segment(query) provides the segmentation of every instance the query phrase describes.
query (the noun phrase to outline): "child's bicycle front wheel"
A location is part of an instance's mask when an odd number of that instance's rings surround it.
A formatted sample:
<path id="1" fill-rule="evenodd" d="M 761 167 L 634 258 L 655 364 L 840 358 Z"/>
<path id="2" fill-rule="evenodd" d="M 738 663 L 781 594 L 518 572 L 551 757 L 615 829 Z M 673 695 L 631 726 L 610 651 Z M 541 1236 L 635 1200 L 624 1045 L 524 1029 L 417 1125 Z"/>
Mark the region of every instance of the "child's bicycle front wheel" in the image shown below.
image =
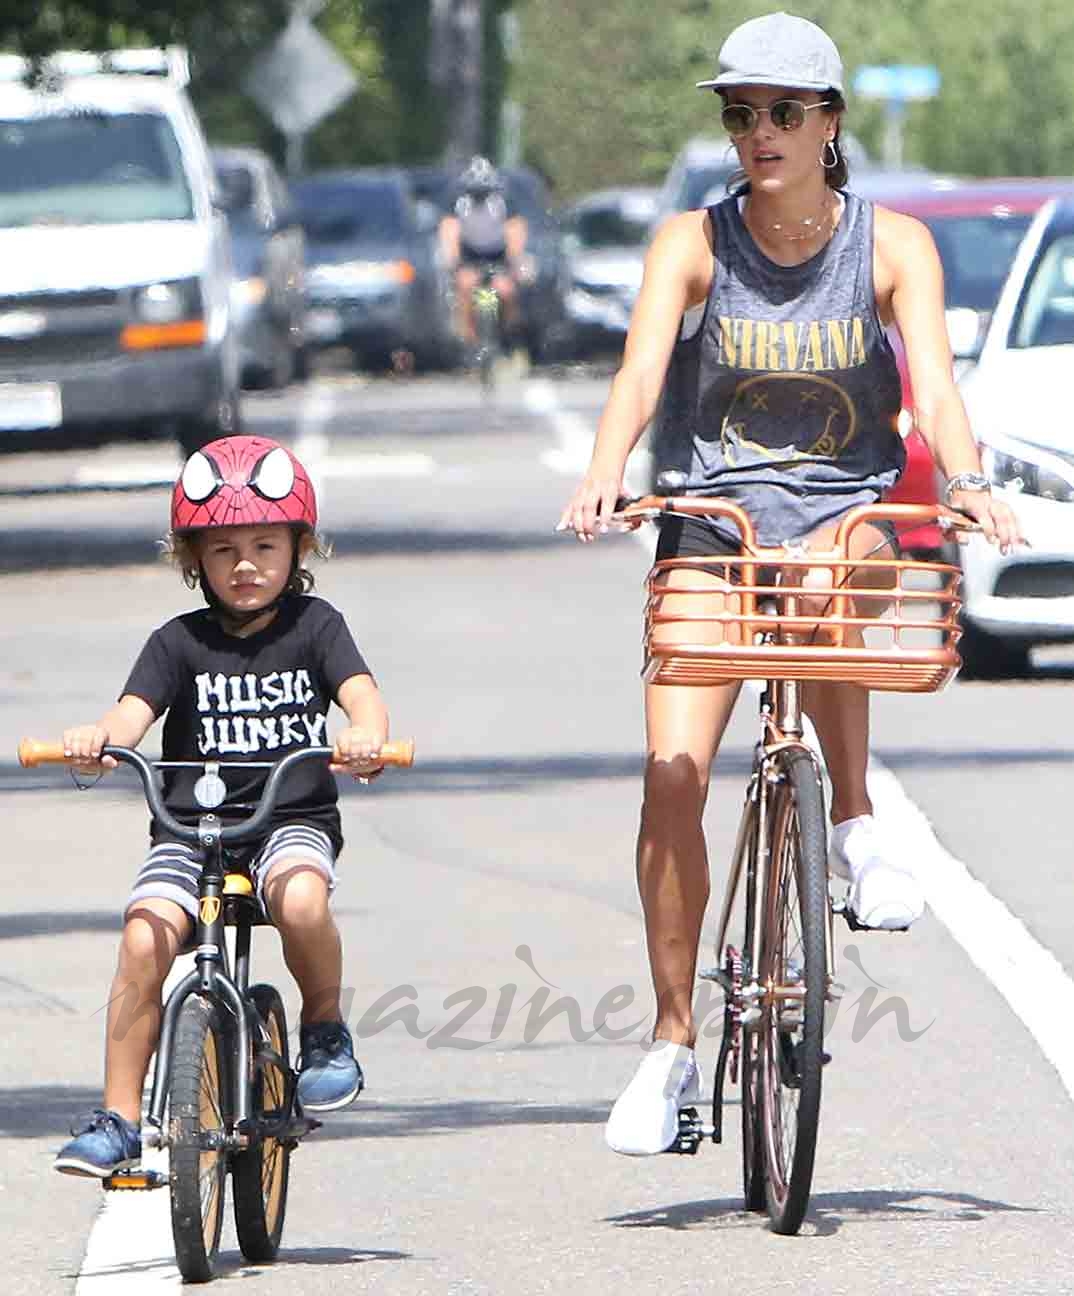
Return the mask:
<path id="1" fill-rule="evenodd" d="M 232 1159 L 232 1182 L 235 1223 L 240 1249 L 248 1260 L 268 1263 L 277 1257 L 286 1213 L 292 1140 L 263 1134 L 250 1146 Z M 250 988 L 249 995 L 264 1026 L 267 1039 L 254 1039 L 253 1077 L 250 1110 L 251 1122 L 260 1127 L 285 1124 L 290 1120 L 293 1101 L 286 1016 L 280 995 L 272 986 L 260 984 Z"/>
<path id="2" fill-rule="evenodd" d="M 177 1024 L 172 1066 L 169 1130 L 172 1227 L 177 1266 L 186 1282 L 210 1281 L 219 1245 L 223 1216 L 228 1156 L 224 1143 L 229 1119 L 225 1108 L 227 1092 L 228 1034 L 218 1007 L 201 995 L 191 995 L 183 1004 Z"/>

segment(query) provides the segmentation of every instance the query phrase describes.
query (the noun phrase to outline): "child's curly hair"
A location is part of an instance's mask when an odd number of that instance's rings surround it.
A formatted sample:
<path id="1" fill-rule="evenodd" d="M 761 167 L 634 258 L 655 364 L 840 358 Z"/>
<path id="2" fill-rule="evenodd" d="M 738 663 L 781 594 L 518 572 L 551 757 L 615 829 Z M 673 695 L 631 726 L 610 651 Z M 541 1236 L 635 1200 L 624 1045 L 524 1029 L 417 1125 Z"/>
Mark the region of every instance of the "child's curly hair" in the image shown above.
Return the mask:
<path id="1" fill-rule="evenodd" d="M 210 528 L 178 533 L 169 531 L 160 542 L 161 555 L 179 569 L 184 583 L 190 589 L 198 588 L 201 581 L 201 566 L 198 550 L 199 543 Z M 332 548 L 319 533 L 310 531 L 306 526 L 296 525 L 290 527 L 296 546 L 296 552 L 303 536 L 308 536 L 312 542 L 302 560 L 311 555 L 321 559 L 329 558 Z M 300 559 L 285 589 L 285 593 L 303 594 L 311 592 L 315 586 L 315 577 Z"/>

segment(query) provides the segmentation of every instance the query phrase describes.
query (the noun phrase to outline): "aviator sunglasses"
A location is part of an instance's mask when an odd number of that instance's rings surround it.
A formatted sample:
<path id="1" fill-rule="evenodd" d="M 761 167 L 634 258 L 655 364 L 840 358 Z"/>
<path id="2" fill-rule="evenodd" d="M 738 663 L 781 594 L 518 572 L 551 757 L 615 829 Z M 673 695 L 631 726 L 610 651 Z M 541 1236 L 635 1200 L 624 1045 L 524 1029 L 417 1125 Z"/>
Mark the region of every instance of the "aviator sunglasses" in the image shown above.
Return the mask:
<path id="1" fill-rule="evenodd" d="M 829 106 L 823 101 L 809 104 L 793 99 L 781 99 L 767 107 L 757 108 L 745 103 L 732 103 L 724 106 L 721 113 L 721 120 L 725 130 L 733 138 L 743 138 L 755 129 L 761 113 L 768 113 L 774 127 L 784 131 L 795 131 L 803 126 L 808 110 Z"/>

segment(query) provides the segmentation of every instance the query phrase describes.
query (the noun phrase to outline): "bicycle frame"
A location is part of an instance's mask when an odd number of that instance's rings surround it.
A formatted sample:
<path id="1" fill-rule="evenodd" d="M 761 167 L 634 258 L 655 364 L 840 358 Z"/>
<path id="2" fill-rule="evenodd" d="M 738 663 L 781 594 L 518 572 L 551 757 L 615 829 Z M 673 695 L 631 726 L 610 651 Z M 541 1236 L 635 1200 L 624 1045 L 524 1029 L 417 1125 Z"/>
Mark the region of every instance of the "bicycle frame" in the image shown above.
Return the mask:
<path id="1" fill-rule="evenodd" d="M 757 743 L 724 894 L 714 945 L 718 953 L 726 948 L 735 907 L 745 878 L 747 919 L 750 923 L 749 948 L 755 959 L 762 943 L 762 930 L 772 888 L 776 881 L 767 828 L 773 790 L 783 777 L 782 766 L 788 750 L 806 752 L 820 782 L 821 774 L 815 750 L 805 741 L 800 682 L 793 680 L 769 681 L 759 701 L 764 736 Z M 738 1029 L 749 1028 L 761 1017 L 760 1002 L 767 994 L 786 1000 L 802 994 L 783 986 L 762 987 L 757 978 L 757 966 L 744 967 L 744 983 L 736 986 L 727 970 L 719 965 L 699 971 L 699 978 L 720 984 L 728 1004 L 734 999 L 746 1005 L 736 1017 Z M 723 1087 L 728 1057 L 734 1044 L 732 1036 L 725 1030 L 721 1040 L 714 1080 L 711 1139 L 715 1143 L 722 1142 Z M 829 996 L 835 976 L 833 909 L 829 904 L 826 937 L 826 987 Z"/>
<path id="2" fill-rule="evenodd" d="M 244 916 L 236 922 L 235 974 L 231 974 L 225 938 L 225 878 L 220 818 L 208 813 L 198 823 L 198 840 L 204 854 L 199 893 L 199 912 L 195 927 L 195 967 L 172 991 L 163 1009 L 153 1085 L 146 1124 L 158 1132 L 158 1146 L 163 1144 L 164 1111 L 170 1089 L 173 1046 L 180 1013 L 188 997 L 198 993 L 227 1006 L 232 1015 L 236 1037 L 235 1066 L 228 1068 L 224 1082 L 230 1091 L 226 1109 L 232 1119 L 232 1132 L 223 1139 L 227 1151 L 245 1148 L 250 1135 L 250 1089 L 251 1071 L 249 977 L 252 922 Z"/>

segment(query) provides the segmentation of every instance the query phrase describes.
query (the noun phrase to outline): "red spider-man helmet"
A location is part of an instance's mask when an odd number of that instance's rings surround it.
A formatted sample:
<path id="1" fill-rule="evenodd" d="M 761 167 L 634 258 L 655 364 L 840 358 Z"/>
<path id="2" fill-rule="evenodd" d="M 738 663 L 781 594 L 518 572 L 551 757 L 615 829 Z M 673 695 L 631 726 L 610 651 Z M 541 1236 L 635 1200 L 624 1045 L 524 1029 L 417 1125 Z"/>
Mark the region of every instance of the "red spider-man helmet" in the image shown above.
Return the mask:
<path id="1" fill-rule="evenodd" d="M 213 441 L 190 456 L 172 493 L 171 527 L 173 534 L 225 526 L 283 524 L 316 530 L 317 510 L 314 488 L 302 464 L 284 447 L 269 438 L 236 434 Z"/>

